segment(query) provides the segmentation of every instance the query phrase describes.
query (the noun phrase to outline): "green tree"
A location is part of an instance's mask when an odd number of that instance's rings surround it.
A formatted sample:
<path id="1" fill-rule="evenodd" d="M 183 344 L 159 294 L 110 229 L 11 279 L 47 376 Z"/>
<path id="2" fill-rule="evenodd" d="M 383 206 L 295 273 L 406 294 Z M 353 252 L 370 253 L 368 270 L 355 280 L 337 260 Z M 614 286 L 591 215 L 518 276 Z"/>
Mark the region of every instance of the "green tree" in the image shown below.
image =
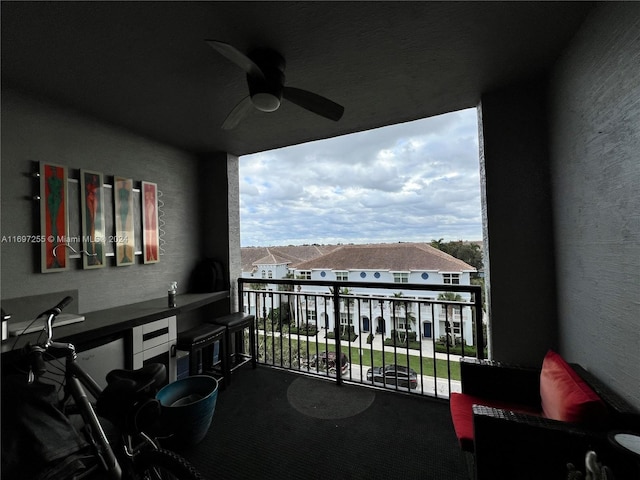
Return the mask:
<path id="1" fill-rule="evenodd" d="M 438 300 L 451 301 L 459 302 L 463 300 L 461 296 L 461 295 L 458 294 L 453 292 L 443 292 L 438 295 Z"/>
<path id="2" fill-rule="evenodd" d="M 271 309 L 269 313 L 267 318 L 276 326 L 276 331 L 282 331 L 283 324 L 288 326 L 291 322 L 292 314 L 289 303 L 282 303 L 280 307 L 276 307 Z"/>
<path id="3" fill-rule="evenodd" d="M 440 250 L 456 258 L 457 258 L 474 267 L 479 271 L 483 269 L 483 264 L 482 251 L 480 247 L 477 243 L 465 242 L 461 240 L 448 242 L 444 242 L 442 238 L 438 240 L 432 240 L 430 243 L 431 246 Z"/>
<path id="4" fill-rule="evenodd" d="M 294 291 L 294 285 L 284 284 L 280 284 L 276 287 L 278 291 Z M 292 273 L 288 273 L 281 279 L 294 279 L 294 274 Z"/>

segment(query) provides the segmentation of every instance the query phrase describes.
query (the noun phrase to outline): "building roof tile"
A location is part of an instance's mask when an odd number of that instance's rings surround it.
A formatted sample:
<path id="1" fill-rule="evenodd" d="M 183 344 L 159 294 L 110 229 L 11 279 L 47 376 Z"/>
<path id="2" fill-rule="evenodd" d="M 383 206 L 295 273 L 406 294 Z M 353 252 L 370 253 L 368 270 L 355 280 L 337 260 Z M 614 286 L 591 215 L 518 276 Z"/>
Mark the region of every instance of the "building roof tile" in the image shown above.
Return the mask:
<path id="1" fill-rule="evenodd" d="M 265 265 L 287 264 L 292 268 L 298 264 L 323 255 L 339 247 L 336 245 L 302 245 L 300 246 L 284 246 L 262 247 L 245 247 L 241 248 L 241 255 L 242 271 L 246 272 L 251 271 L 257 265 Z"/>
<path id="2" fill-rule="evenodd" d="M 265 264 L 286 264 L 290 267 L 299 270 L 325 269 L 332 270 L 375 270 L 398 271 L 434 271 L 447 272 L 476 271 L 475 268 L 460 260 L 425 243 L 409 243 L 402 242 L 389 244 L 343 245 L 315 245 L 272 247 L 246 247 L 241 249 L 243 271 L 252 271 L 256 265 Z"/>
<path id="3" fill-rule="evenodd" d="M 447 272 L 476 271 L 475 268 L 460 260 L 425 243 L 395 243 L 389 244 L 345 245 L 325 255 L 297 265 L 296 269 L 303 270 L 319 269 L 346 270 L 377 270 L 400 271 L 442 271 Z"/>

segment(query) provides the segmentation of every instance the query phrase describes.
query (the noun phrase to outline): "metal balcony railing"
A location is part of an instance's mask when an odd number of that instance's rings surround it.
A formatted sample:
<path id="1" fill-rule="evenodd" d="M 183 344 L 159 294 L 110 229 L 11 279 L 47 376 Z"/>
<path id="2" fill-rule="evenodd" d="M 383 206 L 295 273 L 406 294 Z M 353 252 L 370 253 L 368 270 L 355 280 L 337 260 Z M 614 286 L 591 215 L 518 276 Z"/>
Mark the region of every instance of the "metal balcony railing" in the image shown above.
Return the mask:
<path id="1" fill-rule="evenodd" d="M 460 377 L 459 360 L 461 356 L 486 358 L 485 329 L 483 323 L 481 287 L 474 285 L 430 285 L 421 284 L 240 278 L 238 278 L 240 310 L 255 315 L 258 363 L 312 375 L 333 377 L 337 383 L 352 382 L 415 394 L 446 397 L 453 391 L 460 391 Z"/>

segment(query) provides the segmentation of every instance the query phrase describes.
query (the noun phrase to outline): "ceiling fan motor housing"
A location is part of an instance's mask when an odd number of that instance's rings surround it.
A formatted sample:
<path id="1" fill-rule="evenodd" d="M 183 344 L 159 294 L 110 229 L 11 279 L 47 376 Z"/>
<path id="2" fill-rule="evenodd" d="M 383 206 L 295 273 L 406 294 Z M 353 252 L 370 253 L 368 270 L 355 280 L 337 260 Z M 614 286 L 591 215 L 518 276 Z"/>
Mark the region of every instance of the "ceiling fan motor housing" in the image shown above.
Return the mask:
<path id="1" fill-rule="evenodd" d="M 267 49 L 268 50 L 255 50 L 248 55 L 260 68 L 264 74 L 264 78 L 247 75 L 247 81 L 251 98 L 254 105 L 258 110 L 265 112 L 271 112 L 277 110 L 281 104 L 283 89 L 285 81 L 284 69 L 286 65 L 284 58 L 275 51 Z"/>

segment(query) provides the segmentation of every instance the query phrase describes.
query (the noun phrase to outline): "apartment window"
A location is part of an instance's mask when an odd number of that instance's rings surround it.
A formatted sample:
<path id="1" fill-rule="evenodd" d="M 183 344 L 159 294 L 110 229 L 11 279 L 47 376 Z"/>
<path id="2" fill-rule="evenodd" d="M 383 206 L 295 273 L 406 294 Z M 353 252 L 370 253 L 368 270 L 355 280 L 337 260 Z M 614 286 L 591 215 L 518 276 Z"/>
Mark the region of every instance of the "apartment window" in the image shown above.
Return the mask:
<path id="1" fill-rule="evenodd" d="M 315 310 L 307 310 L 306 313 L 307 321 L 309 322 L 313 322 L 315 323 L 317 319 L 317 314 Z"/>
<path id="2" fill-rule="evenodd" d="M 336 280 L 339 281 L 348 281 L 348 272 L 346 271 L 336 271 Z"/>
<path id="3" fill-rule="evenodd" d="M 301 279 L 310 280 L 311 278 L 311 271 L 300 271 L 298 274 L 298 278 Z"/>
<path id="4" fill-rule="evenodd" d="M 411 330 L 411 323 L 407 321 L 406 317 L 396 317 L 397 325 L 399 330 Z"/>
<path id="5" fill-rule="evenodd" d="M 261 274 L 262 279 L 265 279 L 266 277 L 266 272 L 267 271 L 263 270 L 262 269 Z"/>
<path id="6" fill-rule="evenodd" d="M 460 274 L 452 273 L 444 273 L 443 276 L 444 284 L 452 284 L 456 285 L 460 284 Z"/>
<path id="7" fill-rule="evenodd" d="M 397 273 L 393 273 L 394 281 L 394 283 L 409 283 L 409 273 L 405 272 L 395 272 Z"/>
<path id="8" fill-rule="evenodd" d="M 351 325 L 353 322 L 353 313 L 341 312 L 340 315 L 340 324 L 345 325 Z"/>
<path id="9" fill-rule="evenodd" d="M 448 310 L 448 315 L 446 309 L 442 309 L 440 313 L 440 319 L 444 321 L 446 319 L 450 320 L 448 321 L 452 321 L 455 319 L 460 319 L 462 318 L 461 313 L 459 308 L 451 308 L 449 309 Z"/>
<path id="10" fill-rule="evenodd" d="M 272 279 L 273 278 L 273 274 L 272 270 L 268 270 L 267 275 L 269 279 Z"/>

